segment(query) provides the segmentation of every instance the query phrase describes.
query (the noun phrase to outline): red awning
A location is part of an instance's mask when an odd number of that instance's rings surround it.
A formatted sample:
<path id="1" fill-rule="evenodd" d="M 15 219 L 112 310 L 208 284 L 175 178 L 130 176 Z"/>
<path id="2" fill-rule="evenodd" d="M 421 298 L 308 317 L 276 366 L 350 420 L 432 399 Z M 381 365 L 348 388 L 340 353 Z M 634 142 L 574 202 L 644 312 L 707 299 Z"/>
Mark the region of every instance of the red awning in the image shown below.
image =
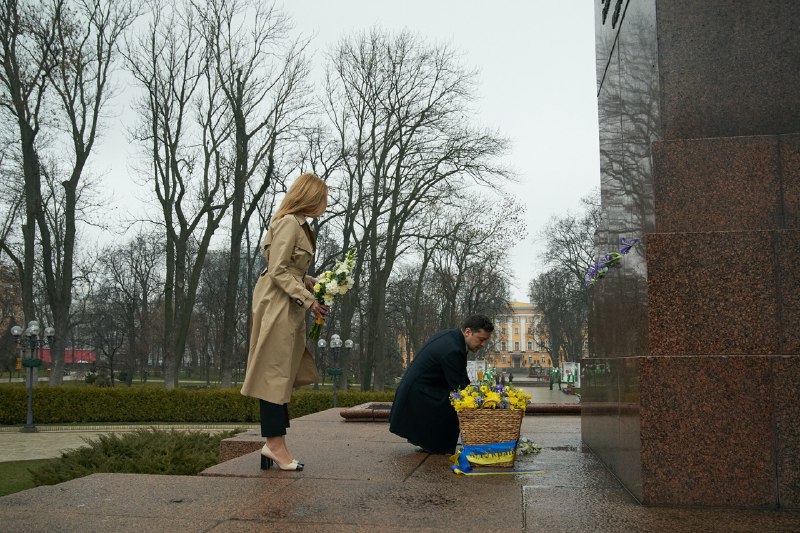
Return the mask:
<path id="1" fill-rule="evenodd" d="M 69 364 L 92 363 L 96 361 L 96 354 L 95 350 L 87 349 L 77 349 L 73 350 L 68 347 L 65 351 L 65 363 Z M 49 347 L 41 348 L 41 356 L 44 362 L 51 363 L 52 361 L 51 351 Z"/>

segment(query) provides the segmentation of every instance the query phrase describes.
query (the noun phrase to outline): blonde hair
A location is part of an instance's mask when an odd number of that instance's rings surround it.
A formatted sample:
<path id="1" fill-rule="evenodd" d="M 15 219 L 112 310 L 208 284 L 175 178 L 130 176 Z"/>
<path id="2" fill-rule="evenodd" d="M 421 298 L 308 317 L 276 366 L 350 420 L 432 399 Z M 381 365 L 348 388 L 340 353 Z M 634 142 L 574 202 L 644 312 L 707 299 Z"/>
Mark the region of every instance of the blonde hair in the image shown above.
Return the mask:
<path id="1" fill-rule="evenodd" d="M 316 217 L 322 214 L 327 204 L 328 188 L 324 181 L 317 176 L 311 173 L 304 173 L 298 177 L 290 187 L 281 203 L 279 208 L 272 220 L 274 222 L 290 214 L 298 214 Z"/>

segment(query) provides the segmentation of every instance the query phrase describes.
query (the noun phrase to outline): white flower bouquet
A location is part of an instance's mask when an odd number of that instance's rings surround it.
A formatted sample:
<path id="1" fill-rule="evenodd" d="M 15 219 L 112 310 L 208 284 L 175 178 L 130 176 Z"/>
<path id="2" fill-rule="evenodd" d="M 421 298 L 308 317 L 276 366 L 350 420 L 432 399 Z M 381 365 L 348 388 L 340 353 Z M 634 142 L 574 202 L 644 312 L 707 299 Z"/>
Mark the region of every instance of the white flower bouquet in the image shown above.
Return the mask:
<path id="1" fill-rule="evenodd" d="M 322 273 L 313 289 L 314 298 L 320 303 L 327 306 L 331 306 L 337 296 L 346 294 L 353 286 L 354 282 L 352 275 L 353 270 L 355 266 L 355 248 L 351 248 L 346 254 L 343 260 L 336 263 L 333 270 L 329 270 Z M 324 317 L 318 317 L 309 333 L 309 337 L 313 340 L 319 340 L 321 333 L 321 328 L 324 322 Z"/>

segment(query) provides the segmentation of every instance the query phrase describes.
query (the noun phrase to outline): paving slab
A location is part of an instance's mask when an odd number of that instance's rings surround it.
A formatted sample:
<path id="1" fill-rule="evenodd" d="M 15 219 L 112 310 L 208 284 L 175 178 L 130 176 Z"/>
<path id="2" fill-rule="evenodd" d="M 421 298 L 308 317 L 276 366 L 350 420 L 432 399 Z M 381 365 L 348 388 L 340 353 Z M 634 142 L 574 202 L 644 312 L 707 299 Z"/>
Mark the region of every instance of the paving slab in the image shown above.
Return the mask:
<path id="1" fill-rule="evenodd" d="M 415 532 L 528 531 L 564 532 L 675 531 L 800 531 L 800 514 L 773 510 L 648 508 L 640 505 L 580 440 L 580 416 L 524 417 L 521 433 L 542 445 L 541 453 L 518 457 L 516 468 L 540 470 L 537 474 L 463 477 L 450 472 L 449 457 L 418 452 L 416 447 L 389 433 L 387 424 L 344 422 L 337 408 L 294 420 L 287 438 L 290 450 L 307 465 L 303 472 L 261 471 L 257 452 L 251 452 L 207 469 L 201 476 L 166 476 L 119 474 L 97 474 L 50 487 L 41 487 L 0 498 L 0 531 L 113 531 L 314 532 L 411 531 Z"/>
<path id="2" fill-rule="evenodd" d="M 769 531 L 782 532 L 800 532 L 800 516 L 796 513 L 767 510 L 641 507 L 624 488 L 581 488 L 538 485 L 523 487 L 523 498 L 525 502 L 525 522 L 529 531 L 571 531 L 681 533 L 714 532 L 726 533 L 735 532 L 760 533 Z"/>

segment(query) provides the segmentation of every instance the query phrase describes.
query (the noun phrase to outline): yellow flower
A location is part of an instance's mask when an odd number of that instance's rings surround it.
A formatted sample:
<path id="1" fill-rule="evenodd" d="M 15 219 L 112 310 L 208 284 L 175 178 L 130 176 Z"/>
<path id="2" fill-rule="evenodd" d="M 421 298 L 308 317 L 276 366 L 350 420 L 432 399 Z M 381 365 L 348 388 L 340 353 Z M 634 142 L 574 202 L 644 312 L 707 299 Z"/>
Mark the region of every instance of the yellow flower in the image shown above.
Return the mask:
<path id="1" fill-rule="evenodd" d="M 499 409 L 506 405 L 509 410 L 525 410 L 528 404 L 531 399 L 531 395 L 527 394 L 522 391 L 511 386 L 505 388 L 502 394 L 493 390 L 491 386 L 485 385 L 476 386 L 474 385 L 469 385 L 459 391 L 460 398 L 451 400 L 451 403 L 457 412 L 467 409 L 483 408 L 484 409 Z"/>
<path id="2" fill-rule="evenodd" d="M 492 392 L 487 393 L 485 399 L 483 403 L 483 408 L 489 409 L 489 408 L 493 409 L 499 406 L 501 399 L 500 395 L 496 392 L 492 391 Z"/>

